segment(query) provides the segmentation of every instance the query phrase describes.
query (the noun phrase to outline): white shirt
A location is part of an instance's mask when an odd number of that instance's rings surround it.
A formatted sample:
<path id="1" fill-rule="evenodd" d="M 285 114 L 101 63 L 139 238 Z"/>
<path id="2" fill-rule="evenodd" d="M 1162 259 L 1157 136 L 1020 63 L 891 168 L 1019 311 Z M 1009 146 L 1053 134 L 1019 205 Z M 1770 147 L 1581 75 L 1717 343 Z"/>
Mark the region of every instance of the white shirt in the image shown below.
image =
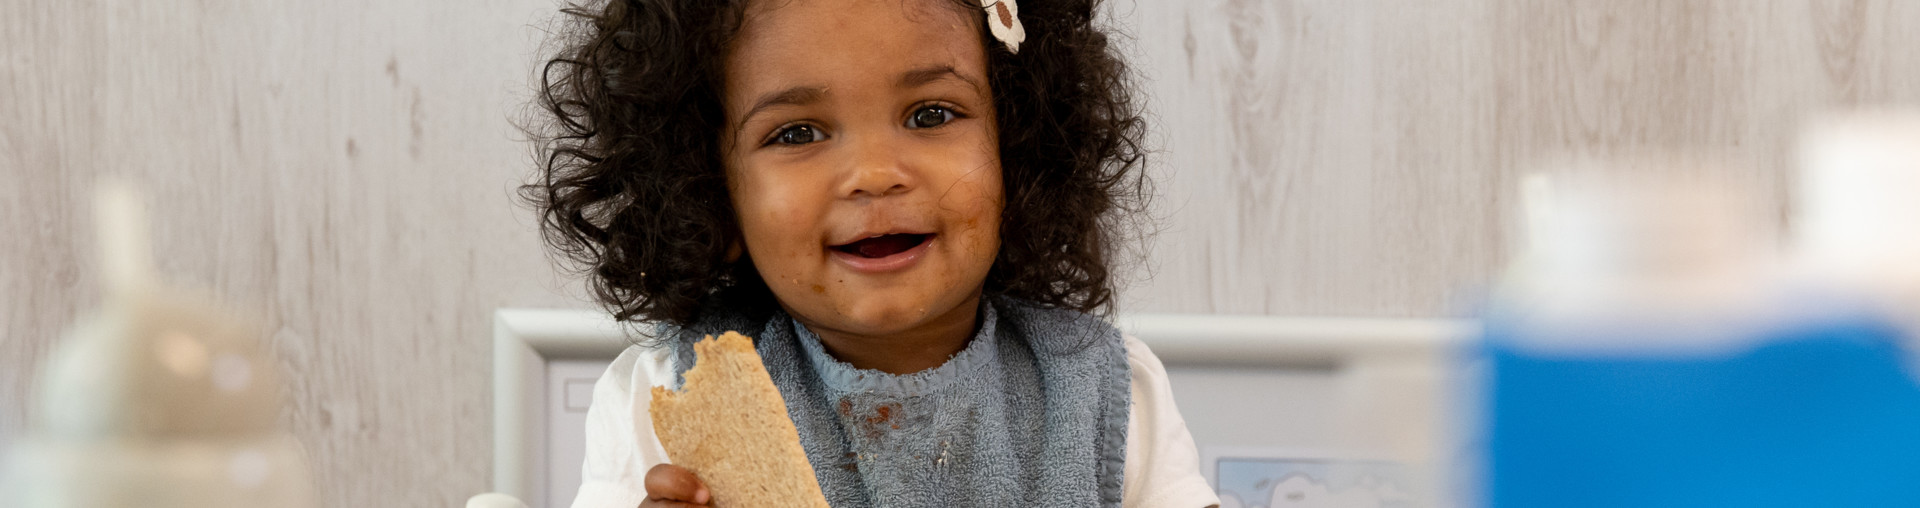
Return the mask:
<path id="1" fill-rule="evenodd" d="M 572 508 L 635 508 L 645 499 L 644 476 L 653 466 L 670 461 L 654 433 L 649 413 L 651 386 L 670 386 L 673 376 L 671 360 L 664 350 L 633 347 L 624 350 L 597 383 L 586 419 L 586 448 L 581 487 Z M 1198 508 L 1219 505 L 1219 500 L 1199 472 L 1197 451 L 1187 428 L 1174 403 L 1164 366 L 1145 344 L 1130 335 L 1124 339 L 1131 373 L 1131 402 L 1123 479 L 1125 508 Z"/>

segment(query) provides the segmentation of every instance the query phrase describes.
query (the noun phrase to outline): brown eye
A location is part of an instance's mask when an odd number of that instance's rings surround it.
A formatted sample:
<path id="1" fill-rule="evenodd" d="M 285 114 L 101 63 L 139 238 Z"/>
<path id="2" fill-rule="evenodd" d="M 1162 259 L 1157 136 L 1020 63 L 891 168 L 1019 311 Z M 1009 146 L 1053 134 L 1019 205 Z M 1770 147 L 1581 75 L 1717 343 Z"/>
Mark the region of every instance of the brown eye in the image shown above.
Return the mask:
<path id="1" fill-rule="evenodd" d="M 941 125 L 953 119 L 956 115 L 949 109 L 939 106 L 928 106 L 915 111 L 911 116 L 908 123 L 910 128 L 929 128 Z"/>
<path id="2" fill-rule="evenodd" d="M 777 133 L 771 144 L 800 145 L 821 141 L 824 137 L 818 130 L 811 126 L 801 125 L 788 128 Z"/>

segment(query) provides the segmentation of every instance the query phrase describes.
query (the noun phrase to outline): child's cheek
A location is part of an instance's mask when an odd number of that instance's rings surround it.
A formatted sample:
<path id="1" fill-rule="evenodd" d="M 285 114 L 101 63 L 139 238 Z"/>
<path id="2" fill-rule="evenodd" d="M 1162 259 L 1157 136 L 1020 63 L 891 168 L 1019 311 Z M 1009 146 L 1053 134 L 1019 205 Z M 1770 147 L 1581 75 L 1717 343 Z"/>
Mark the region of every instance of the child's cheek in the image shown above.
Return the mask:
<path id="1" fill-rule="evenodd" d="M 752 255 L 753 261 L 764 282 L 778 294 L 786 295 L 813 294 L 808 287 L 811 283 L 806 281 L 805 260 L 820 255 L 807 247 L 817 247 L 817 241 L 808 236 L 815 228 L 806 223 L 807 218 L 795 209 L 798 203 L 792 197 L 774 191 L 779 188 L 778 183 L 751 178 L 759 175 L 746 175 L 737 191 L 735 203 L 736 211 L 742 222 L 746 250 Z"/>
<path id="2" fill-rule="evenodd" d="M 974 177 L 961 183 L 969 187 L 967 202 L 952 204 L 958 205 L 965 215 L 960 224 L 963 230 L 962 237 L 967 240 L 967 248 L 979 255 L 991 256 L 997 251 L 999 244 L 999 230 L 1001 217 L 1004 211 L 1004 197 L 997 169 L 990 174 Z"/>
<path id="3" fill-rule="evenodd" d="M 969 255 L 974 258 L 985 256 L 990 257 L 998 249 L 999 237 L 999 215 L 1001 207 L 995 203 L 976 203 L 961 224 L 961 232 L 956 237 L 961 239 L 964 248 Z"/>
<path id="4" fill-rule="evenodd" d="M 789 259 L 795 259 L 806 254 L 802 250 L 800 232 L 806 230 L 794 212 L 771 208 L 761 222 L 767 226 L 770 235 L 778 235 L 778 244 L 769 247 L 774 247 Z"/>
<path id="5" fill-rule="evenodd" d="M 815 215 L 799 200 L 776 193 L 764 193 L 760 201 L 761 211 L 758 221 L 765 236 L 776 240 L 777 245 L 767 245 L 775 251 L 791 257 L 808 256 L 813 240 L 810 235 L 817 228 L 813 221 Z"/>

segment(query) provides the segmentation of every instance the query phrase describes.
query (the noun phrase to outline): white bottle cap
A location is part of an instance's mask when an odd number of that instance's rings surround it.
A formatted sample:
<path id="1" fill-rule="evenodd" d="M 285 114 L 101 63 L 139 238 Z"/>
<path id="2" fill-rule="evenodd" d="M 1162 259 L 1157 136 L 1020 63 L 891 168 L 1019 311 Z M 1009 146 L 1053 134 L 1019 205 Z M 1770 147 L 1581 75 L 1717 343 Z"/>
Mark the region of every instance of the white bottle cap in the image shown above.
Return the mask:
<path id="1" fill-rule="evenodd" d="M 1920 111 L 1860 113 L 1833 117 L 1809 127 L 1802 141 L 1802 170 L 1798 179 L 1800 200 L 1794 224 L 1797 255 L 1807 269 L 1821 276 L 1839 278 L 1845 283 L 1920 287 Z"/>
<path id="2" fill-rule="evenodd" d="M 465 508 L 527 508 L 527 505 L 515 498 L 505 494 L 495 493 L 486 493 L 471 497 L 466 503 Z"/>
<path id="3" fill-rule="evenodd" d="M 1521 314 L 1511 316 L 1556 329 L 1613 330 L 1618 323 L 1664 323 L 1663 329 L 1700 326 L 1703 332 L 1684 334 L 1689 344 L 1674 342 L 1674 336 L 1644 337 L 1658 343 L 1629 343 L 1636 337 L 1581 333 L 1541 335 L 1576 343 L 1580 347 L 1647 349 L 1694 348 L 1739 338 L 1741 334 L 1723 325 L 1763 305 L 1777 268 L 1776 228 L 1770 225 L 1754 179 L 1736 177 L 1732 167 L 1723 162 L 1666 158 L 1650 158 L 1626 162 L 1561 164 L 1550 172 L 1535 173 L 1522 182 L 1524 244 L 1500 289 L 1503 309 Z"/>

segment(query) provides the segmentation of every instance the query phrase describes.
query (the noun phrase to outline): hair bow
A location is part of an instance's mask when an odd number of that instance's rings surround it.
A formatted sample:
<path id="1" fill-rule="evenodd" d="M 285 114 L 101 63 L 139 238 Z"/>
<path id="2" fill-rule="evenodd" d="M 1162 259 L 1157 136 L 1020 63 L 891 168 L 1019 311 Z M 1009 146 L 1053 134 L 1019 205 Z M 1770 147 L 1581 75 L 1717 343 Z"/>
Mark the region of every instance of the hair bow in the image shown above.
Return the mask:
<path id="1" fill-rule="evenodd" d="M 1017 54 L 1020 44 L 1025 40 L 1025 30 L 1018 17 L 1018 8 L 1015 0 L 980 0 L 987 16 L 990 31 L 995 38 L 1005 44 L 1010 52 Z"/>

